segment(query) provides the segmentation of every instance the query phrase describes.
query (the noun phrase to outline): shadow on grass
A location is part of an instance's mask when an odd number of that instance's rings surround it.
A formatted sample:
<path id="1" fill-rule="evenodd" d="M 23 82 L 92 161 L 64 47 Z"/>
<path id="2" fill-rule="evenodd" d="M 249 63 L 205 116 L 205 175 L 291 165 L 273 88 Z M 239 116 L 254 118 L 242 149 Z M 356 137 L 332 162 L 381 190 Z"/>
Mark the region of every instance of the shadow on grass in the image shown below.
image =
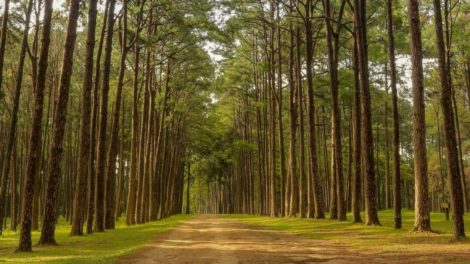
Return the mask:
<path id="1" fill-rule="evenodd" d="M 129 254 L 142 247 L 158 234 L 167 230 L 173 227 L 183 221 L 188 220 L 193 216 L 179 215 L 161 221 L 128 227 L 121 220 L 117 225 L 116 230 L 108 230 L 102 233 L 95 233 L 91 235 L 76 237 L 69 236 L 70 226 L 61 218 L 56 230 L 56 236 L 59 246 L 35 246 L 34 243 L 39 239 L 39 232 L 33 232 L 33 253 L 12 253 L 17 246 L 19 233 L 7 232 L 4 237 L 0 237 L 0 262 L 13 263 L 102 263 L 108 263 L 121 256 Z"/>
<path id="2" fill-rule="evenodd" d="M 367 248 L 383 246 L 383 249 L 392 248 L 403 245 L 411 245 L 415 246 L 422 245 L 432 245 L 436 246 L 443 245 L 470 245 L 470 240 L 454 241 L 451 234 L 452 230 L 452 221 L 446 221 L 443 214 L 435 213 L 431 214 L 433 229 L 438 231 L 438 233 L 431 233 L 411 232 L 414 222 L 414 211 L 404 210 L 402 213 L 402 218 L 403 228 L 398 230 L 393 228 L 393 212 L 389 210 L 379 212 L 379 217 L 383 226 L 367 226 L 362 223 L 354 223 L 347 221 L 341 222 L 334 220 L 323 219 L 277 218 L 273 218 L 262 216 L 232 215 L 227 215 L 224 217 L 240 219 L 243 223 L 276 230 L 286 231 L 303 235 L 313 239 L 328 240 L 349 244 L 355 247 L 362 248 Z M 465 222 L 468 233 L 470 225 L 470 217 L 466 217 Z M 352 215 L 348 215 L 348 219 L 352 219 Z"/>

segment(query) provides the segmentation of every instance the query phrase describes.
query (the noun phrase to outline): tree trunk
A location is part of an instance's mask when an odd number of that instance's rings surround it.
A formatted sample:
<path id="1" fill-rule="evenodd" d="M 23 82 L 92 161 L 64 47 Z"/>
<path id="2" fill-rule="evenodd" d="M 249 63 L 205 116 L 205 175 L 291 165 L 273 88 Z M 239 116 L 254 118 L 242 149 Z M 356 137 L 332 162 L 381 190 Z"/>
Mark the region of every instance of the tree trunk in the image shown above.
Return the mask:
<path id="1" fill-rule="evenodd" d="M 397 74 L 395 58 L 395 48 L 394 37 L 392 0 L 387 0 L 388 35 L 389 41 L 389 52 L 391 87 L 392 98 L 393 134 L 393 197 L 394 219 L 394 227 L 399 230 L 402 226 L 401 205 L 401 191 L 400 158 L 400 134 L 398 108 L 397 81 Z"/>
<path id="2" fill-rule="evenodd" d="M 57 105 L 53 129 L 53 133 L 50 151 L 49 175 L 46 194 L 46 202 L 43 225 L 39 244 L 56 244 L 55 239 L 55 227 L 57 219 L 56 207 L 58 191 L 58 186 L 61 174 L 61 166 L 65 128 L 66 123 L 70 84 L 73 67 L 74 51 L 75 47 L 77 23 L 79 15 L 80 0 L 71 0 L 69 14 L 68 18 L 67 33 L 65 41 L 64 50 Z"/>
<path id="3" fill-rule="evenodd" d="M 296 84 L 294 80 L 294 62 L 295 57 L 293 48 L 294 42 L 294 33 L 291 31 L 290 36 L 289 68 L 289 102 L 290 124 L 290 134 L 289 157 L 289 174 L 290 198 L 289 196 L 290 204 L 288 207 L 290 208 L 289 217 L 295 217 L 295 213 L 294 209 L 299 198 L 300 197 L 299 210 L 301 218 L 305 217 L 305 206 L 303 198 L 304 192 L 303 186 L 305 185 L 304 178 L 300 177 L 300 196 L 298 191 L 299 189 L 297 169 L 296 144 L 297 130 L 297 114 L 296 95 L 297 91 L 296 88 Z"/>
<path id="4" fill-rule="evenodd" d="M 415 222 L 414 229 L 417 231 L 427 231 L 431 230 L 430 213 L 428 198 L 427 156 L 426 151 L 425 124 L 424 86 L 422 61 L 423 55 L 421 37 L 421 28 L 419 14 L 419 0 L 408 0 L 408 16 L 412 70 L 413 98 L 413 108 L 414 112 L 413 129 L 414 158 L 415 176 Z"/>
<path id="5" fill-rule="evenodd" d="M 344 196 L 343 160 L 342 155 L 342 141 L 341 112 L 339 106 L 339 91 L 338 68 L 338 54 L 339 44 L 338 46 L 339 30 L 335 33 L 333 30 L 331 13 L 330 8 L 330 0 L 324 0 L 323 2 L 324 6 L 325 20 L 327 35 L 327 42 L 330 79 L 330 89 L 332 97 L 331 105 L 332 109 L 332 141 L 334 165 L 334 173 L 336 181 L 337 208 L 338 220 L 342 221 L 346 220 L 346 206 Z M 344 8 L 344 3 L 339 11 L 339 23 L 341 23 L 342 16 L 342 12 Z"/>
<path id="6" fill-rule="evenodd" d="M 5 218 L 6 194 L 8 184 L 10 175 L 10 162 L 14 143 L 16 136 L 16 130 L 18 119 L 18 113 L 23 77 L 24 65 L 28 44 L 29 27 L 33 5 L 33 1 L 29 0 L 26 12 L 26 19 L 25 21 L 22 39 L 22 45 L 20 53 L 20 57 L 18 63 L 18 69 L 15 76 L 15 90 L 13 100 L 13 105 L 10 118 L 10 122 L 6 152 L 3 160 L 4 162 L 3 173 L 1 173 L 0 194 L 0 235 L 2 234 L 4 218 Z M 28 239 L 29 238 L 25 237 L 24 251 L 31 251 L 30 245 L 28 249 Z M 25 233 L 30 233 L 30 221 L 26 225 Z M 34 187 L 34 182 L 27 182 L 33 185 L 31 188 L 35 188 Z M 30 218 L 30 212 L 27 220 L 31 221 Z M 21 242 L 19 250 L 22 248 Z"/>
<path id="7" fill-rule="evenodd" d="M 116 164 L 119 142 L 119 126 L 122 98 L 122 92 L 124 84 L 124 77 L 126 66 L 125 64 L 128 51 L 127 42 L 127 0 L 123 0 L 122 4 L 123 14 L 122 20 L 123 22 L 123 26 L 121 34 L 121 53 L 119 71 L 117 89 L 113 117 L 113 121 L 110 133 L 110 138 L 106 176 L 105 197 L 106 197 L 105 220 L 105 229 L 115 229 L 115 211 L 116 203 L 115 199 L 116 177 Z"/>
<path id="8" fill-rule="evenodd" d="M 99 120 L 98 116 L 99 112 L 99 92 L 100 88 L 101 66 L 101 59 L 105 35 L 106 31 L 108 14 L 109 10 L 109 1 L 106 1 L 106 5 L 105 9 L 103 22 L 101 30 L 99 43 L 97 52 L 96 61 L 95 77 L 94 81 L 93 96 L 93 106 L 91 120 L 91 134 L 90 132 L 91 141 L 89 169 L 89 177 L 88 208 L 87 231 L 88 235 L 89 234 L 93 233 L 93 226 L 95 218 L 95 204 L 97 173 L 97 163 L 96 159 L 97 151 L 96 145 L 97 141 L 98 122 Z"/>
<path id="9" fill-rule="evenodd" d="M 309 161 L 312 172 L 312 179 L 313 193 L 315 208 L 315 218 L 320 219 L 324 218 L 323 199 L 323 195 L 320 186 L 320 180 L 318 167 L 316 139 L 315 131 L 316 127 L 315 123 L 315 102 L 313 88 L 313 50 L 314 52 L 313 34 L 311 16 L 312 8 L 312 0 L 307 0 L 304 22 L 306 31 L 306 64 L 308 100 L 308 117 L 309 129 L 308 133 L 309 143 Z"/>
<path id="10" fill-rule="evenodd" d="M 368 60 L 367 41 L 366 6 L 366 0 L 355 0 L 354 16 L 357 23 L 355 23 L 355 30 L 358 52 L 361 86 L 361 135 L 362 153 L 364 173 L 366 217 L 366 225 L 380 225 L 377 210 L 377 186 L 376 173 L 374 165 L 374 158 L 372 126 L 369 80 Z"/>
<path id="11" fill-rule="evenodd" d="M 286 162 L 284 140 L 284 131 L 282 110 L 283 106 L 282 99 L 283 99 L 282 88 L 282 51 L 281 32 L 281 28 L 280 7 L 278 2 L 277 7 L 277 25 L 278 53 L 278 84 L 278 108 L 279 138 L 280 155 L 281 189 L 281 205 L 280 207 L 281 215 L 285 216 L 284 207 L 284 201 L 285 197 L 287 172 L 286 171 Z"/>
<path id="12" fill-rule="evenodd" d="M 458 152 L 454 119 L 454 114 L 452 106 L 452 89 L 450 81 L 451 74 L 446 59 L 445 49 L 443 37 L 441 6 L 441 0 L 433 0 L 434 10 L 436 37 L 436 42 L 438 54 L 438 60 L 440 73 L 441 89 L 441 105 L 443 110 L 445 139 L 447 156 L 448 178 L 451 206 L 453 217 L 453 231 L 455 239 L 460 239 L 465 237 L 464 218 L 463 220 L 464 208 L 464 198 L 462 190 L 459 167 L 459 156 Z"/>
<path id="13" fill-rule="evenodd" d="M 96 27 L 97 11 L 97 0 L 90 0 L 89 2 L 88 21 L 86 54 L 84 72 L 84 79 L 82 91 L 81 121 L 80 132 L 80 140 L 78 168 L 76 184 L 77 189 L 74 194 L 74 207 L 72 219 L 72 226 L 71 235 L 83 235 L 83 226 L 85 215 L 84 201 L 86 197 L 87 179 L 90 168 L 90 134 L 91 108 L 92 100 L 91 96 L 93 81 L 93 65 Z"/>
<path id="14" fill-rule="evenodd" d="M 138 175 L 137 166 L 138 162 L 137 160 L 139 124 L 138 111 L 138 104 L 139 100 L 138 96 L 139 82 L 139 63 L 140 53 L 139 40 L 137 37 L 135 45 L 134 75 L 133 92 L 132 119 L 131 147 L 130 173 L 129 178 L 128 195 L 127 199 L 126 222 L 127 225 L 133 225 L 136 223 L 135 218 L 136 209 L 137 187 L 137 179 Z"/>
<path id="15" fill-rule="evenodd" d="M 103 72 L 103 77 L 101 99 L 98 138 L 97 157 L 96 190 L 95 188 L 95 209 L 96 217 L 94 223 L 94 229 L 99 232 L 104 232 L 105 224 L 104 226 L 105 214 L 105 186 L 106 178 L 105 180 L 106 164 L 107 125 L 108 111 L 108 101 L 109 85 L 111 66 L 111 58 L 113 37 L 115 18 L 114 12 L 116 0 L 109 0 L 109 6 L 107 22 L 106 40 L 104 57 Z"/>

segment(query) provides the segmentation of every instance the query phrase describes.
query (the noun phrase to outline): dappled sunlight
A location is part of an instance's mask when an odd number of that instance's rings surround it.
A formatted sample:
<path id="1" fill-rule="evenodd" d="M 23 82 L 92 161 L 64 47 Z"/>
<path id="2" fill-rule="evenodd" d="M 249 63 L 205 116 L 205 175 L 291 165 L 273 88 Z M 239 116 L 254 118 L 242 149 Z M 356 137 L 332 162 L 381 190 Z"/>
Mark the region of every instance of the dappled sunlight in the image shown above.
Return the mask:
<path id="1" fill-rule="evenodd" d="M 349 223 L 324 222 L 325 224 L 316 227 L 315 231 L 306 234 L 309 238 L 291 233 L 303 233 L 315 224 L 316 220 L 302 219 L 292 219 L 282 222 L 280 229 L 267 229 L 263 227 L 275 227 L 277 222 L 285 219 L 281 219 L 251 216 L 237 216 L 244 222 L 249 222 L 249 225 L 241 224 L 230 215 L 222 216 L 200 216 L 175 228 L 173 231 L 156 238 L 153 242 L 133 255 L 122 259 L 119 263 L 155 263 L 151 261 L 157 260 L 161 263 L 219 263 L 223 259 L 227 263 L 312 263 L 321 262 L 344 263 L 363 263 L 370 261 L 377 263 L 401 263 L 407 255 L 401 256 L 394 255 L 392 250 L 359 251 L 340 240 L 331 239 L 331 236 L 342 236 L 346 239 L 353 236 L 353 232 L 363 229 Z M 373 239 L 379 228 L 374 227 L 361 235 L 366 242 Z M 340 228 L 351 224 L 351 231 Z M 325 240 L 326 237 L 332 241 Z M 430 257 L 435 258 L 431 253 Z"/>
<path id="2" fill-rule="evenodd" d="M 370 251 L 377 253 L 395 256 L 418 258 L 426 260 L 435 260 L 432 262 L 440 262 L 436 259 L 463 259 L 470 260 L 470 240 L 465 240 L 456 242 L 452 242 L 452 237 L 450 233 L 452 222 L 446 220 L 438 213 L 432 214 L 432 225 L 435 230 L 439 230 L 439 233 L 429 232 L 411 232 L 414 221 L 413 222 L 414 211 L 403 211 L 403 229 L 398 230 L 393 228 L 391 211 L 383 211 L 379 213 L 382 220 L 382 226 L 367 226 L 362 223 L 341 222 L 328 220 L 290 218 L 286 219 L 282 218 L 273 218 L 256 216 L 236 215 L 226 215 L 225 218 L 238 218 L 243 222 L 258 228 L 263 227 L 284 232 L 287 230 L 294 233 L 303 235 L 313 239 L 332 241 L 338 244 L 361 250 L 361 252 Z M 466 218 L 467 228 L 470 219 Z"/>
<path id="3" fill-rule="evenodd" d="M 13 253 L 18 243 L 18 233 L 7 232 L 4 237 L 0 237 L 0 263 L 25 263 L 25 259 L 30 263 L 96 263 L 111 262 L 115 259 L 120 256 L 129 254 L 137 250 L 146 244 L 156 235 L 174 226 L 181 221 L 191 218 L 193 216 L 175 216 L 158 222 L 153 222 L 143 225 L 128 227 L 122 222 L 119 222 L 116 230 L 108 230 L 103 233 L 95 233 L 91 235 L 76 237 L 70 236 L 70 226 L 65 222 L 61 220 L 57 227 L 56 238 L 59 246 L 34 246 L 33 253 Z M 33 245 L 38 241 L 39 232 L 33 232 Z"/>

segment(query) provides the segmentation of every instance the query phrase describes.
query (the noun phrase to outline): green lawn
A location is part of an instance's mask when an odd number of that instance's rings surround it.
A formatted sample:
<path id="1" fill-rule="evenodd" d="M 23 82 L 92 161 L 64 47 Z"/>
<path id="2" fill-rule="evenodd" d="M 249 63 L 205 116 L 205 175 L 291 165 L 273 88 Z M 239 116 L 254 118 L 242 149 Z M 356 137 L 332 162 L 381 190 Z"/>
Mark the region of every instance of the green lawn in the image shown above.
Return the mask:
<path id="1" fill-rule="evenodd" d="M 444 213 L 433 213 L 431 217 L 432 228 L 440 233 L 425 233 L 411 232 L 414 220 L 414 211 L 403 210 L 403 229 L 397 230 L 393 228 L 393 212 L 390 210 L 378 212 L 382 226 L 377 227 L 373 226 L 367 226 L 362 223 L 342 222 L 330 220 L 319 220 L 292 218 L 274 218 L 258 216 L 238 215 L 226 215 L 226 217 L 239 219 L 246 224 L 260 226 L 276 230 L 282 230 L 303 235 L 314 239 L 323 240 L 328 240 L 348 245 L 354 248 L 360 249 L 364 249 L 387 253 L 434 254 L 440 253 L 445 254 L 461 253 L 470 251 L 470 240 L 458 241 L 459 242 L 452 241 L 452 221 L 446 221 Z M 467 235 L 470 236 L 470 215 L 466 215 L 465 222 Z M 352 215 L 348 215 L 348 219 L 352 219 Z"/>
<path id="2" fill-rule="evenodd" d="M 13 253 L 18 243 L 19 232 L 6 231 L 0 239 L 0 263 L 87 263 L 109 263 L 114 261 L 117 257 L 129 254 L 133 252 L 144 245 L 158 234 L 171 228 L 177 224 L 192 217 L 191 215 L 177 215 L 161 221 L 128 227 L 121 220 L 117 225 L 117 229 L 107 231 L 103 233 L 96 233 L 90 236 L 76 237 L 69 236 L 70 230 L 70 225 L 61 220 L 56 231 L 56 239 L 60 246 L 38 247 L 33 247 L 33 253 Z M 33 243 L 37 243 L 39 236 L 39 232 L 33 232 Z"/>

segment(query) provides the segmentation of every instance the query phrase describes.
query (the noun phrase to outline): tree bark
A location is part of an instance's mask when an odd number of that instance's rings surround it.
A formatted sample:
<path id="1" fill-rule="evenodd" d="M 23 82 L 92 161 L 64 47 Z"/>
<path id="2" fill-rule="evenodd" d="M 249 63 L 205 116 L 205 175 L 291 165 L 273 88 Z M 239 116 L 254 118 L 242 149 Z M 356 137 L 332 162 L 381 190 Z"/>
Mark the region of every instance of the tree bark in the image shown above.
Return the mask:
<path id="1" fill-rule="evenodd" d="M 458 152 L 454 119 L 454 112 L 452 106 L 452 89 L 450 81 L 451 74 L 446 59 L 444 40 L 443 35 L 441 7 L 441 0 L 433 0 L 434 9 L 436 40 L 441 86 L 441 105 L 443 110 L 445 139 L 447 156 L 448 178 L 451 206 L 453 217 L 453 233 L 455 239 L 460 239 L 465 237 L 464 218 L 463 220 L 464 208 L 464 196 L 462 190 L 459 167 L 459 156 Z"/>
<path id="2" fill-rule="evenodd" d="M 354 141 L 354 177 L 352 187 L 353 189 L 352 194 L 352 200 L 353 222 L 362 222 L 360 213 L 362 205 L 362 162 L 361 123 L 361 94 L 360 75 L 357 40 L 354 40 L 353 47 L 353 54 L 354 76 L 354 86 L 353 123 L 353 127 L 352 134 Z M 358 23 L 357 19 L 358 18 L 354 17 L 354 24 Z M 358 34 L 353 37 L 357 38 Z"/>
<path id="3" fill-rule="evenodd" d="M 391 74 L 390 72 L 391 84 L 392 103 L 393 129 L 393 197 L 394 219 L 394 227 L 399 230 L 402 227 L 401 204 L 401 190 L 400 155 L 400 134 L 399 121 L 398 106 L 397 83 L 397 74 L 395 56 L 395 52 L 393 16 L 392 0 L 388 0 L 387 3 L 388 36 L 389 40 L 389 59 Z"/>
<path id="4" fill-rule="evenodd" d="M 109 10 L 109 1 L 106 1 L 106 5 L 105 9 L 103 22 L 101 30 L 99 43 L 96 58 L 96 65 L 94 82 L 93 95 L 93 106 L 91 120 L 91 134 L 90 132 L 91 141 L 89 169 L 89 177 L 88 204 L 87 233 L 89 234 L 93 233 L 93 226 L 95 218 L 95 204 L 97 173 L 97 163 L 96 159 L 97 151 L 96 145 L 97 141 L 97 136 L 99 117 L 98 118 L 99 110 L 99 92 L 100 88 L 101 66 L 101 59 L 105 35 L 106 31 L 108 14 Z"/>
<path id="5" fill-rule="evenodd" d="M 302 187 L 305 185 L 304 178 L 300 177 L 300 196 L 298 190 L 299 190 L 297 167 L 296 146 L 297 128 L 297 111 L 296 98 L 297 96 L 296 83 L 294 80 L 294 62 L 295 57 L 293 48 L 294 42 L 294 34 L 292 31 L 290 34 L 290 46 L 291 44 L 289 55 L 289 102 L 290 124 L 290 129 L 289 162 L 289 170 L 290 204 L 287 208 L 290 208 L 289 217 L 295 217 L 295 210 L 294 212 L 295 205 L 300 197 L 299 208 L 300 216 L 301 218 L 305 217 L 305 206 L 303 198 L 304 190 Z M 297 32 L 299 33 L 299 29 Z"/>
<path id="6" fill-rule="evenodd" d="M 308 148 L 309 154 L 309 161 L 312 172 L 312 179 L 313 193 L 315 208 L 315 218 L 320 219 L 324 218 L 323 199 L 323 195 L 320 186 L 320 180 L 318 167 L 316 137 L 315 132 L 316 127 L 315 123 L 315 103 L 313 87 L 313 50 L 314 52 L 313 34 L 311 18 L 312 6 L 312 0 L 307 0 L 304 22 L 306 31 L 306 66 L 308 102 L 308 119 L 309 127 L 308 134 L 309 144 Z"/>
<path id="7" fill-rule="evenodd" d="M 413 128 L 414 159 L 415 175 L 415 218 L 414 231 L 431 231 L 430 212 L 428 197 L 427 156 L 426 151 L 425 124 L 424 86 L 422 61 L 423 55 L 421 37 L 421 27 L 419 15 L 419 0 L 408 0 L 408 16 L 412 70 L 413 100 L 413 109 L 414 113 Z"/>
<path id="8" fill-rule="evenodd" d="M 13 100 L 13 105 L 11 113 L 7 145 L 5 155 L 3 161 L 4 161 L 3 172 L 1 176 L 0 193 L 0 235 L 2 234 L 4 218 L 5 218 L 6 194 L 8 183 L 9 183 L 11 160 L 16 133 L 18 118 L 18 114 L 22 84 L 23 79 L 24 65 L 28 44 L 29 27 L 33 4 L 32 0 L 29 0 L 26 12 L 26 18 L 24 26 L 20 56 L 18 63 L 18 69 L 15 76 L 15 90 Z M 30 222 L 25 222 L 26 226 L 25 232 L 25 236 L 31 231 Z M 25 251 L 31 251 L 27 244 L 29 238 L 25 237 L 25 244 L 23 244 Z M 31 221 L 30 211 L 26 220 Z M 34 189 L 34 182 L 28 182 L 28 184 L 32 184 Z M 20 248 L 23 246 L 20 242 Z M 2 168 L 2 164 L 0 164 L 0 168 Z M 27 186 L 29 191 L 30 186 Z M 30 241 L 30 234 L 29 239 Z"/>
<path id="9" fill-rule="evenodd" d="M 138 173 L 137 169 L 138 135 L 139 131 L 138 104 L 139 100 L 138 96 L 139 82 L 139 63 L 140 53 L 139 40 L 137 37 L 134 48 L 135 48 L 134 76 L 133 87 L 133 94 L 132 117 L 131 149 L 130 170 L 128 192 L 127 202 L 126 219 L 126 225 L 133 225 L 137 222 L 135 216 L 136 210 L 137 188 L 137 181 Z"/>
<path id="10" fill-rule="evenodd" d="M 327 37 L 327 43 L 330 79 L 330 90 L 332 98 L 331 102 L 332 112 L 332 142 L 334 166 L 333 168 L 336 182 L 336 188 L 333 193 L 337 196 L 337 206 L 338 220 L 342 221 L 346 220 L 346 206 L 344 196 L 343 160 L 342 153 L 341 112 L 339 106 L 339 91 L 338 68 L 338 52 L 339 46 L 338 42 L 339 34 L 339 30 L 334 33 L 330 8 L 330 0 L 324 0 L 323 3 L 324 8 Z M 339 23 L 341 23 L 345 0 L 343 3 L 339 13 Z"/>
<path id="11" fill-rule="evenodd" d="M 109 6 L 107 22 L 106 40 L 104 57 L 102 90 L 101 97 L 100 114 L 98 136 L 97 159 L 96 187 L 95 190 L 95 209 L 96 217 L 94 223 L 94 229 L 99 232 L 104 232 L 105 226 L 104 222 L 105 220 L 105 189 L 106 155 L 108 107 L 109 84 L 111 67 L 111 58 L 113 37 L 115 20 L 114 12 L 116 0 L 109 0 Z"/>
<path id="12" fill-rule="evenodd" d="M 76 184 L 77 189 L 74 194 L 74 200 L 71 235 L 83 235 L 83 227 L 85 216 L 84 202 L 86 198 L 87 179 L 90 168 L 90 126 L 92 106 L 91 108 L 92 100 L 91 96 L 93 81 L 93 75 L 95 39 L 97 12 L 97 0 L 90 0 L 89 2 L 88 19 L 87 38 L 84 73 L 84 79 L 82 91 L 81 121 L 80 132 L 80 139 L 79 156 L 77 177 Z"/>
<path id="13" fill-rule="evenodd" d="M 366 6 L 366 0 L 355 0 L 354 16 L 357 23 L 355 23 L 355 30 L 358 52 L 361 86 L 361 133 L 362 155 L 364 172 L 366 218 L 366 225 L 380 225 L 377 210 L 377 186 L 376 173 L 374 165 L 374 158 L 372 126 L 369 80 L 368 60 L 367 41 Z"/>
<path id="14" fill-rule="evenodd" d="M 61 174 L 61 165 L 63 150 L 63 145 L 66 123 L 70 84 L 73 67 L 73 63 L 76 35 L 77 23 L 79 15 L 80 0 L 71 0 L 67 27 L 67 31 L 64 48 L 64 53 L 60 81 L 58 98 L 53 129 L 53 133 L 50 151 L 49 175 L 46 193 L 46 202 L 43 225 L 39 244 L 56 244 L 55 239 L 55 227 L 57 219 L 56 207 L 58 191 L 58 186 Z"/>
<path id="15" fill-rule="evenodd" d="M 121 34 L 121 55 L 120 59 L 118 80 L 114 111 L 113 116 L 113 121 L 110 133 L 110 138 L 106 175 L 105 198 L 106 196 L 105 221 L 105 229 L 115 229 L 115 211 L 116 203 L 115 199 L 116 177 L 116 164 L 119 142 L 119 126 L 122 98 L 122 92 L 124 84 L 124 77 L 126 66 L 125 64 L 128 52 L 127 41 L 127 0 L 123 0 L 122 5 L 123 14 L 121 19 L 122 19 L 123 26 Z"/>

